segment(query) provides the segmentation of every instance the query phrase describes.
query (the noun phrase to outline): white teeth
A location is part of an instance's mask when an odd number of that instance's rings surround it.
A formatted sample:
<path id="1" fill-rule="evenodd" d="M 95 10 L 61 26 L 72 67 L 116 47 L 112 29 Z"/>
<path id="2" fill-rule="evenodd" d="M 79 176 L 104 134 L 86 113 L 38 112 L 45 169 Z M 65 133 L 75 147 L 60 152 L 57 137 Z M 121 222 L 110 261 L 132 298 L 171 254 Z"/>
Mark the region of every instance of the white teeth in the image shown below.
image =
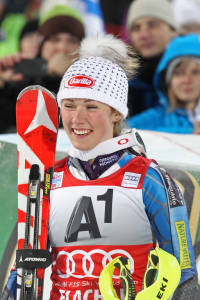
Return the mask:
<path id="1" fill-rule="evenodd" d="M 73 129 L 74 133 L 78 135 L 83 135 L 88 133 L 90 131 L 88 130 L 83 130 Z"/>

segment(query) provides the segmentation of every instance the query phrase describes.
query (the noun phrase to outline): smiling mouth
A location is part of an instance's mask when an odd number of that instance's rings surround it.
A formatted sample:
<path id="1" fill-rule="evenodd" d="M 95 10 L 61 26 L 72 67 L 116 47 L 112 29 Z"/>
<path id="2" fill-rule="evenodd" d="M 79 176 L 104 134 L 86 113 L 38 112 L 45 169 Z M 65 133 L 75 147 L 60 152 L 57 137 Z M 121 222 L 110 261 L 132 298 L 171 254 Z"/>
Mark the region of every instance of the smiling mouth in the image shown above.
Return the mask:
<path id="1" fill-rule="evenodd" d="M 193 90 L 190 88 L 185 88 L 183 91 L 187 93 L 189 93 Z"/>
<path id="2" fill-rule="evenodd" d="M 152 43 L 145 43 L 147 44 L 142 44 L 141 47 L 145 49 L 148 49 L 153 47 L 155 45 Z"/>
<path id="3" fill-rule="evenodd" d="M 72 129 L 72 132 L 76 135 L 80 136 L 84 136 L 89 135 L 92 131 L 93 130 L 85 129 Z"/>

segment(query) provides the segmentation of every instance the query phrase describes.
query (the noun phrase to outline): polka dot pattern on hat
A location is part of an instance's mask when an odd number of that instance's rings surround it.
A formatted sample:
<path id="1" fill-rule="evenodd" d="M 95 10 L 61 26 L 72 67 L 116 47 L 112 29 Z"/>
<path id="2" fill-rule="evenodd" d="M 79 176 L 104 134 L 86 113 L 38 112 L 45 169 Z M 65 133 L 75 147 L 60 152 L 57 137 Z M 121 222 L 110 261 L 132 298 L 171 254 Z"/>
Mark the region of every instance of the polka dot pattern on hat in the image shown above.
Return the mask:
<path id="1" fill-rule="evenodd" d="M 124 118 L 127 116 L 128 110 L 127 106 L 128 86 L 128 82 L 127 77 L 125 73 L 122 68 L 108 59 L 102 57 L 92 56 L 87 58 L 83 58 L 75 62 L 69 67 L 65 73 L 61 82 L 57 98 L 60 107 L 63 99 L 72 98 L 79 98 L 90 99 L 104 103 L 112 107 L 118 111 L 122 114 Z"/>

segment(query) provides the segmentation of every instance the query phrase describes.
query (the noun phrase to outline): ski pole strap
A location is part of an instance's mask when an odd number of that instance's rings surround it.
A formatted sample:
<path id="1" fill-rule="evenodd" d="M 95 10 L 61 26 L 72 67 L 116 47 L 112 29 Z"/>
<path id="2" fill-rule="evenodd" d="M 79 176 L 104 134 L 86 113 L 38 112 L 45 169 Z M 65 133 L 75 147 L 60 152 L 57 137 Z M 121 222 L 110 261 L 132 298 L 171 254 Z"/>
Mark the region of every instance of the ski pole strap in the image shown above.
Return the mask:
<path id="1" fill-rule="evenodd" d="M 112 279 L 115 267 L 119 269 L 120 273 L 120 278 L 122 282 L 123 287 L 125 296 L 124 300 L 145 300 L 149 299 L 154 300 L 160 299 L 164 300 L 168 300 L 172 295 L 177 287 L 180 281 L 181 275 L 181 269 L 176 257 L 163 250 L 157 247 L 149 252 L 147 268 L 146 269 L 143 280 L 143 288 L 136 296 L 136 292 L 130 269 L 130 262 L 128 258 L 122 257 L 117 257 L 107 264 L 103 269 L 100 275 L 99 280 L 99 288 L 104 300 L 120 300 L 117 296 L 113 286 Z"/>
<path id="2" fill-rule="evenodd" d="M 40 268 L 44 269 L 48 267 L 52 262 L 52 257 L 51 253 L 47 250 L 37 249 L 23 249 L 21 250 L 16 250 L 16 267 L 18 268 L 33 269 Z"/>
<path id="3" fill-rule="evenodd" d="M 113 287 L 112 278 L 115 268 L 119 269 L 120 274 L 119 276 L 121 280 L 123 287 L 125 296 L 124 300 L 134 300 L 136 295 L 135 285 L 134 285 L 131 274 L 130 269 L 130 261 L 125 257 L 124 257 L 119 256 L 115 258 L 104 267 L 100 275 L 99 280 L 99 286 L 101 294 L 102 295 L 104 300 L 119 300 L 119 299 Z"/>
<path id="4" fill-rule="evenodd" d="M 137 295 L 135 299 L 138 300 L 144 300 L 148 299 L 155 300 L 160 299 L 164 300 L 168 300 L 173 293 L 177 287 L 180 281 L 181 275 L 181 271 L 180 266 L 175 256 L 174 256 L 163 250 L 158 247 L 154 248 L 156 249 L 150 251 L 149 253 L 147 266 L 143 280 L 143 289 Z"/>

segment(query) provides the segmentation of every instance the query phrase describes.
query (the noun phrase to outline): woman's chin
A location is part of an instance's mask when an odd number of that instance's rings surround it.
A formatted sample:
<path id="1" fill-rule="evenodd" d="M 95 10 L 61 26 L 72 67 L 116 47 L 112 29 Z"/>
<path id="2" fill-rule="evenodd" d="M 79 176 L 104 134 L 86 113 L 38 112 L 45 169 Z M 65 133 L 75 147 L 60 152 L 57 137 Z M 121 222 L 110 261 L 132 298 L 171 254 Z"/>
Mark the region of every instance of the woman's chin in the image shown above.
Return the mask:
<path id="1" fill-rule="evenodd" d="M 72 143 L 72 144 L 77 150 L 84 151 L 88 151 L 94 148 L 96 146 L 94 145 L 95 146 L 90 145 L 92 146 L 86 145 L 84 145 L 80 143 Z"/>

